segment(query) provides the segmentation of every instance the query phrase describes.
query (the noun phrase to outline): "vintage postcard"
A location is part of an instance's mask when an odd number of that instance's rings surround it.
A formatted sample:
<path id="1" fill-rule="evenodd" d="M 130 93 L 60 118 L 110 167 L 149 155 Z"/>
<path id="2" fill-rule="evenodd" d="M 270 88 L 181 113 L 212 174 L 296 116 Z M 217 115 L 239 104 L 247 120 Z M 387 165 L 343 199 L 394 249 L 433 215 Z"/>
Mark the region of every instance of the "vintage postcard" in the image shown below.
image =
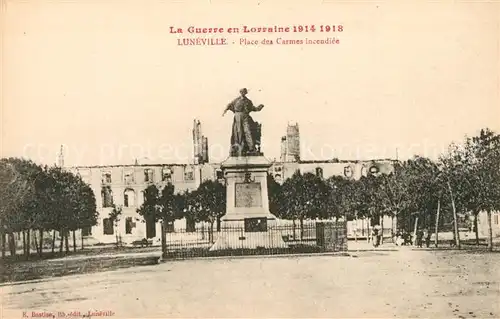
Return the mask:
<path id="1" fill-rule="evenodd" d="M 0 280 L 0 318 L 500 318 L 500 1 L 486 1 L 370 1 L 88 0 L 1 0 Z"/>

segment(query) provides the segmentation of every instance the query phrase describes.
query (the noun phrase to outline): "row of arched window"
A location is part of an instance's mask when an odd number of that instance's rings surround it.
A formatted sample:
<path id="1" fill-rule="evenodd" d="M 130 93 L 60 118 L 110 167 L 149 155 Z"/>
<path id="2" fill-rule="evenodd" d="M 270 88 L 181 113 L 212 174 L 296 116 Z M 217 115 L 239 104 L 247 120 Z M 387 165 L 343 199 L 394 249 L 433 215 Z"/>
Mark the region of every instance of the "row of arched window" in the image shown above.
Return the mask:
<path id="1" fill-rule="evenodd" d="M 173 171 L 171 167 L 163 167 L 161 173 L 161 181 L 171 181 L 172 179 Z M 123 181 L 127 184 L 135 183 L 135 177 L 134 179 L 135 173 L 133 169 L 131 170 L 126 170 L 123 175 Z M 154 170 L 150 168 L 147 168 L 143 170 L 144 176 L 143 181 L 147 183 L 153 182 L 155 181 L 154 174 Z M 195 179 L 193 167 L 187 165 L 184 169 L 184 181 L 191 181 Z M 102 184 L 111 184 L 113 181 L 111 172 L 107 171 L 102 173 Z"/>
<path id="2" fill-rule="evenodd" d="M 114 203 L 113 198 L 113 194 L 111 188 L 108 186 L 104 186 L 106 187 L 102 187 L 101 193 L 102 205 L 104 207 L 112 207 Z M 132 207 L 136 206 L 136 194 L 134 190 L 129 188 L 128 188 L 124 190 L 123 194 L 124 198 L 123 203 L 124 207 Z"/>
<path id="3" fill-rule="evenodd" d="M 124 207 L 132 207 L 136 206 L 136 192 L 130 188 L 126 188 L 123 193 L 123 203 Z M 103 207 L 113 207 L 113 195 L 110 186 L 103 186 L 101 192 L 101 194 Z M 362 167 L 362 173 L 366 174 L 367 173 L 375 174 L 378 173 L 378 167 L 372 166 L 367 169 L 366 167 Z M 152 170 L 145 170 L 145 181 L 152 181 L 153 177 L 152 174 Z M 347 166 L 344 170 L 344 175 L 347 177 L 351 177 L 353 173 L 352 168 L 353 167 Z M 323 178 L 323 168 L 319 167 L 315 167 L 315 172 L 317 176 Z M 224 179 L 223 174 L 221 170 L 216 170 L 216 179 Z M 282 176 L 280 173 L 274 175 L 276 179 L 280 180 Z M 109 182 L 111 177 L 111 176 L 105 175 L 105 181 L 109 176 Z M 281 174 L 281 169 L 278 170 Z"/>

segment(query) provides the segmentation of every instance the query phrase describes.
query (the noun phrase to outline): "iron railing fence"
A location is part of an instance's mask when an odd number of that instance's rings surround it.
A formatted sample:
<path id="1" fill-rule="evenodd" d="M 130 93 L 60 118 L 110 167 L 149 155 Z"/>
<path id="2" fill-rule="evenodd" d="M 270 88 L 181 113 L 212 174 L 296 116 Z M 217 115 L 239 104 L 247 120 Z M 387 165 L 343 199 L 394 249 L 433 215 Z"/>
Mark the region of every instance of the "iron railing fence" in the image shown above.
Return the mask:
<path id="1" fill-rule="evenodd" d="M 267 226 L 266 231 L 245 231 L 244 227 L 236 226 L 224 226 L 217 230 L 215 225 L 196 228 L 188 230 L 184 229 L 175 229 L 175 232 L 165 232 L 166 242 L 164 253 L 164 258 L 185 258 L 190 257 L 267 254 L 300 253 L 329 252 L 341 252 L 347 250 L 347 234 L 345 222 L 304 222 L 303 224 L 277 225 Z"/>

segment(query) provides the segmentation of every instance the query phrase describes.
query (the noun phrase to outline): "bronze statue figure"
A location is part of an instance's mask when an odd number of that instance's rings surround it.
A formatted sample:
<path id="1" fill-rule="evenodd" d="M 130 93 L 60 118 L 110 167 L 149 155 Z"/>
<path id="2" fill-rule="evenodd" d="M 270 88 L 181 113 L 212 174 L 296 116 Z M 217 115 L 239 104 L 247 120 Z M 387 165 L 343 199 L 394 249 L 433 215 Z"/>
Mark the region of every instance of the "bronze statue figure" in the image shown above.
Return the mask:
<path id="1" fill-rule="evenodd" d="M 252 112 L 258 112 L 264 107 L 262 104 L 256 107 L 253 104 L 251 100 L 246 97 L 248 92 L 246 88 L 240 89 L 240 96 L 228 104 L 223 114 L 223 117 L 228 110 L 233 111 L 234 115 L 231 138 L 231 156 L 248 156 L 261 154 L 260 152 L 261 124 L 254 122 L 249 113 Z"/>

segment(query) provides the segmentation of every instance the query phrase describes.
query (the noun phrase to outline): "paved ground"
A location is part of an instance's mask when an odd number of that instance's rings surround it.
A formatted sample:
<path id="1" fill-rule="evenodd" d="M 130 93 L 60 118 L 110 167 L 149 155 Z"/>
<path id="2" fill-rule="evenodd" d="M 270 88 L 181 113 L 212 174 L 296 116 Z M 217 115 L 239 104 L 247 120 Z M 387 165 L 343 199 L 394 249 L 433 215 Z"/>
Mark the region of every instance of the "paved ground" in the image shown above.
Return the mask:
<path id="1" fill-rule="evenodd" d="M 69 312 L 107 311 L 116 318 L 191 317 L 358 317 L 485 318 L 498 318 L 500 314 L 500 254 L 447 251 L 412 250 L 405 248 L 395 251 L 374 251 L 354 252 L 352 257 L 316 256 L 190 260 L 170 262 L 154 266 L 139 267 L 107 272 L 50 279 L 45 281 L 0 287 L 3 312 L 0 317 L 8 318 L 12 317 L 21 318 L 24 310 L 29 317 L 32 311 L 65 312 L 68 318 Z"/>

